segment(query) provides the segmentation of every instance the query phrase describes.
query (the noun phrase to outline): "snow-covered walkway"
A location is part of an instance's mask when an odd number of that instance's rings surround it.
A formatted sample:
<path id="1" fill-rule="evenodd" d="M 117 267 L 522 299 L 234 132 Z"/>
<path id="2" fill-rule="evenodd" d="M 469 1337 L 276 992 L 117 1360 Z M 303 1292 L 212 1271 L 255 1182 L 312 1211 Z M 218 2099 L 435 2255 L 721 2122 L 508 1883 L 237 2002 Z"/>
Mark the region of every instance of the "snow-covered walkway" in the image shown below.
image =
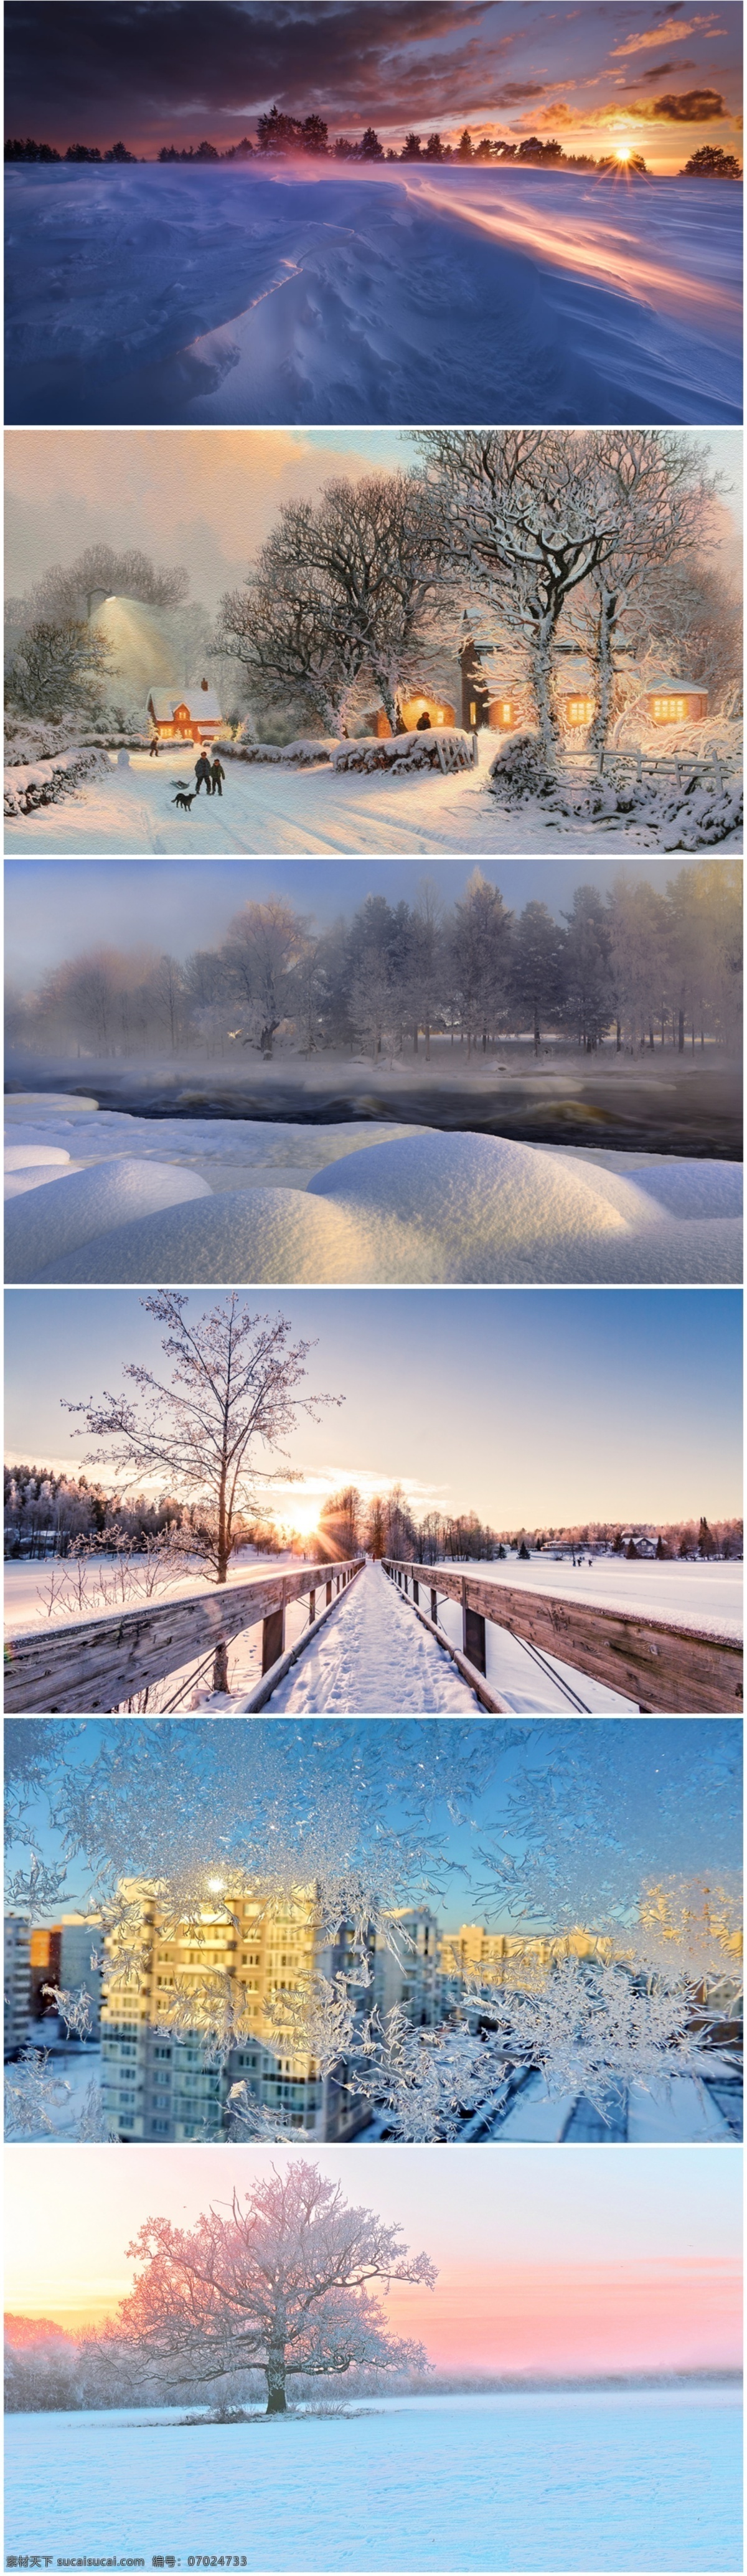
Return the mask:
<path id="1" fill-rule="evenodd" d="M 351 1588 L 342 1595 L 326 1624 L 267 1703 L 272 1713 L 382 1715 L 418 1713 L 475 1712 L 476 1699 L 452 1662 L 395 1591 L 379 1564 L 368 1563 Z M 241 1702 L 220 1702 L 226 1714 L 238 1712 Z"/>
<path id="2" fill-rule="evenodd" d="M 96 776 L 63 799 L 5 819 L 5 845 L 8 853 L 133 854 L 340 856 L 382 854 L 394 856 L 556 854 L 569 849 L 612 856 L 657 846 L 656 829 L 640 819 L 585 823 L 577 817 L 563 828 L 534 801 L 517 809 L 503 810 L 487 787 L 488 764 L 495 755 L 495 737 L 487 733 L 480 740 L 480 769 L 444 775 L 438 771 L 396 777 L 386 773 L 334 773 L 328 765 L 308 770 L 225 760 L 226 780 L 222 798 L 199 796 L 188 814 L 174 805 L 175 779 L 190 777 L 193 764 L 189 745 L 152 763 L 147 752 L 131 751 L 127 767 L 112 754 L 110 776 Z M 741 832 L 733 831 L 718 848 L 741 848 Z M 17 786 L 19 772 L 8 769 L 8 784 Z"/>

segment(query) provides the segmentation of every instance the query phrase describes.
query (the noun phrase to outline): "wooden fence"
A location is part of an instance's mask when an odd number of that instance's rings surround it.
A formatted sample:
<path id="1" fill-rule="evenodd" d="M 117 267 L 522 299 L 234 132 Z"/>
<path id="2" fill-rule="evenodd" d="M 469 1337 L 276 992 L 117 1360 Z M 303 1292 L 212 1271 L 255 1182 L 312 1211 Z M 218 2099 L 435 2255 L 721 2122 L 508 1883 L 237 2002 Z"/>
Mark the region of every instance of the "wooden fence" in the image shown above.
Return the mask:
<path id="1" fill-rule="evenodd" d="M 743 1708 L 743 1657 L 741 1644 L 651 1618 L 531 1591 L 439 1566 L 435 1568 L 384 1558 L 384 1569 L 470 1682 L 484 1708 L 508 1714 L 508 1705 L 486 1679 L 486 1622 L 504 1629 L 540 1656 L 557 1660 L 633 1701 L 642 1713 L 729 1714 Z M 438 1594 L 462 1605 L 462 1651 L 452 1646 L 438 1622 Z M 583 1701 L 569 1692 L 571 1703 L 583 1710 Z M 427 1596 L 428 1610 L 421 1601 L 421 1591 Z"/>
<path id="2" fill-rule="evenodd" d="M 11 1637 L 5 1651 L 5 1707 L 7 1712 L 65 1714 L 116 1711 L 156 1682 L 202 1659 L 212 1660 L 212 1688 L 225 1693 L 228 1687 L 227 1659 L 229 1642 L 252 1625 L 262 1622 L 262 1681 L 252 1697 L 261 1706 L 301 1647 L 322 1623 L 334 1601 L 362 1568 L 363 1558 L 333 1563 L 321 1562 L 160 1603 L 40 1628 Z M 309 1624 L 298 1643 L 285 1654 L 285 1619 L 289 1603 L 309 1596 Z M 324 1593 L 324 1602 L 317 1617 L 317 1597 Z"/>

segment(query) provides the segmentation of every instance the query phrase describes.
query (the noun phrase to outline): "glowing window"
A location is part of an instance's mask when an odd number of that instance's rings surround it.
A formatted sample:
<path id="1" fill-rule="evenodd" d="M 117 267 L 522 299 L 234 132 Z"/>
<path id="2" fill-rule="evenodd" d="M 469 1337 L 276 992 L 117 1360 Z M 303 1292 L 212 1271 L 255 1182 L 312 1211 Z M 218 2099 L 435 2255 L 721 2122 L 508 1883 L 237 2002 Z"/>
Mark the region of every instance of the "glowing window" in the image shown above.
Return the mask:
<path id="1" fill-rule="evenodd" d="M 568 720 L 571 726 L 585 725 L 591 722 L 594 711 L 594 702 L 589 698 L 574 698 L 569 701 L 568 710 Z"/>
<path id="2" fill-rule="evenodd" d="M 681 697 L 663 697 L 654 699 L 653 707 L 654 719 L 660 721 L 681 722 L 685 720 L 687 712 L 687 704 L 685 699 Z"/>
<path id="3" fill-rule="evenodd" d="M 470 723 L 473 727 L 477 722 L 477 707 L 475 701 L 470 701 Z"/>

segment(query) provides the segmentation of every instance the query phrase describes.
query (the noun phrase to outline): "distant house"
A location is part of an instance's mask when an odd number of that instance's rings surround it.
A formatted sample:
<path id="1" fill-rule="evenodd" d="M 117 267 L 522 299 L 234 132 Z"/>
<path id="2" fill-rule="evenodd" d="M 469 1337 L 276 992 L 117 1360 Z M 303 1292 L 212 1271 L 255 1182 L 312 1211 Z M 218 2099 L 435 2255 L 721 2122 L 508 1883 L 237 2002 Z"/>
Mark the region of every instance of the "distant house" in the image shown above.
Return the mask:
<path id="1" fill-rule="evenodd" d="M 221 710 L 215 693 L 204 679 L 199 683 L 190 685 L 180 694 L 170 690 L 154 688 L 148 693 L 147 714 L 156 737 L 162 742 L 190 740 L 197 745 L 213 742 L 222 724 Z"/>
<path id="2" fill-rule="evenodd" d="M 474 636 L 465 613 L 459 652 L 461 695 L 461 723 L 465 730 L 474 732 L 486 727 L 500 731 L 513 731 L 525 718 L 525 711 L 521 698 L 514 687 L 505 681 L 501 686 L 500 675 L 487 667 L 499 649 L 493 639 Z"/>
<path id="3" fill-rule="evenodd" d="M 592 723 L 596 706 L 596 692 L 591 666 L 586 656 L 578 652 L 564 655 L 557 679 L 557 701 L 563 725 L 571 729 L 585 729 Z"/>
<path id="4" fill-rule="evenodd" d="M 442 697 L 422 691 L 400 701 L 400 715 L 404 730 L 408 732 L 427 727 L 455 726 L 456 708 Z M 366 734 L 373 734 L 376 738 L 385 739 L 391 736 L 391 725 L 383 707 L 379 706 L 364 716 L 363 727 Z"/>
<path id="5" fill-rule="evenodd" d="M 701 721 L 707 717 L 709 701 L 707 688 L 701 683 L 696 683 L 662 674 L 653 684 L 649 683 L 646 694 L 646 710 L 653 723 L 662 725 Z"/>

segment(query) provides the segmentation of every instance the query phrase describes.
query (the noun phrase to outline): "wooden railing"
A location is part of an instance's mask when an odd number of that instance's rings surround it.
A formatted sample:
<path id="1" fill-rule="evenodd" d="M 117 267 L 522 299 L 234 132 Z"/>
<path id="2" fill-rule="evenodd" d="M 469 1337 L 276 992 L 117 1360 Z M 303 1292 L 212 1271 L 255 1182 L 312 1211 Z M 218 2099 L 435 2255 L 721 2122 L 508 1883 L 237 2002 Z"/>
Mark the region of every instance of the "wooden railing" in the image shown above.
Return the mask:
<path id="1" fill-rule="evenodd" d="M 5 1651 L 5 1705 L 7 1712 L 65 1714 L 115 1711 L 167 1676 L 203 1659 L 212 1660 L 212 1688 L 224 1692 L 228 1689 L 227 1658 L 229 1642 L 249 1627 L 262 1622 L 262 1682 L 252 1696 L 260 1706 L 297 1652 L 321 1624 L 335 1600 L 362 1568 L 364 1558 L 334 1562 L 320 1562 L 148 1606 L 40 1628 L 11 1637 Z M 309 1595 L 309 1626 L 286 1656 L 285 1621 L 288 1604 Z M 317 1617 L 317 1597 L 323 1592 L 324 1602 Z"/>
<path id="2" fill-rule="evenodd" d="M 541 1656 L 557 1660 L 633 1701 L 642 1713 L 728 1714 L 743 1707 L 743 1656 L 740 1644 L 652 1618 L 535 1592 L 440 1566 L 432 1567 L 384 1558 L 384 1569 L 470 1682 L 483 1707 L 508 1714 L 508 1704 L 486 1678 L 486 1622 L 504 1629 Z M 438 1594 L 462 1605 L 462 1648 L 454 1647 L 438 1622 Z"/>

